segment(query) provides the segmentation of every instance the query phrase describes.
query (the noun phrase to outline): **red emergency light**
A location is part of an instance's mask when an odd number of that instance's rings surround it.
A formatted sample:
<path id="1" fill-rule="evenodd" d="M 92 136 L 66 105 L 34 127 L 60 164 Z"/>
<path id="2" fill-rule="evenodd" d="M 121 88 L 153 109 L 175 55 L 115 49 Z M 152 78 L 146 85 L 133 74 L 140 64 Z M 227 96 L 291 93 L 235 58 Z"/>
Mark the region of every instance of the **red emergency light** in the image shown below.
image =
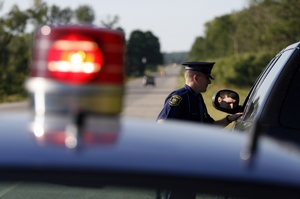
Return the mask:
<path id="1" fill-rule="evenodd" d="M 124 68 L 125 40 L 122 32 L 113 30 L 96 28 L 92 26 L 61 26 L 57 27 L 47 26 L 43 26 L 36 32 L 32 58 L 31 73 L 31 77 L 45 77 L 73 84 L 87 83 L 92 84 L 115 84 L 119 85 L 124 83 Z"/>
<path id="2" fill-rule="evenodd" d="M 45 25 L 37 30 L 34 37 L 30 70 L 30 75 L 26 83 L 26 87 L 32 97 L 33 104 L 36 114 L 42 115 L 48 112 L 63 112 L 67 113 L 78 112 L 90 112 L 104 114 L 116 114 L 120 113 L 122 106 L 122 99 L 124 84 L 125 60 L 125 38 L 122 32 L 115 30 L 99 28 L 92 26 L 79 25 L 53 26 Z"/>
<path id="3" fill-rule="evenodd" d="M 53 77 L 67 83 L 76 84 L 88 83 L 99 72 L 102 66 L 103 62 L 102 54 L 96 42 L 95 42 L 90 38 L 86 37 L 76 34 L 71 34 L 62 37 L 55 41 L 49 50 L 48 55 L 48 70 L 52 73 Z"/>

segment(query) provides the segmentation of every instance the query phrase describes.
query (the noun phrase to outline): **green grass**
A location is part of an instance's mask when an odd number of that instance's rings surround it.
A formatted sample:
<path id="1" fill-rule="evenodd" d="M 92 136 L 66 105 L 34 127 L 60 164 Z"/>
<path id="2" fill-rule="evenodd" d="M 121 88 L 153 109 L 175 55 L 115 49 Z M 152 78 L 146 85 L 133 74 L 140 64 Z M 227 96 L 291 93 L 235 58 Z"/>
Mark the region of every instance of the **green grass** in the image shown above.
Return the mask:
<path id="1" fill-rule="evenodd" d="M 0 103 L 4 103 L 13 102 L 23 101 L 28 99 L 28 96 L 23 94 L 24 95 L 19 94 L 16 94 L 12 95 L 5 95 L 0 97 Z"/>

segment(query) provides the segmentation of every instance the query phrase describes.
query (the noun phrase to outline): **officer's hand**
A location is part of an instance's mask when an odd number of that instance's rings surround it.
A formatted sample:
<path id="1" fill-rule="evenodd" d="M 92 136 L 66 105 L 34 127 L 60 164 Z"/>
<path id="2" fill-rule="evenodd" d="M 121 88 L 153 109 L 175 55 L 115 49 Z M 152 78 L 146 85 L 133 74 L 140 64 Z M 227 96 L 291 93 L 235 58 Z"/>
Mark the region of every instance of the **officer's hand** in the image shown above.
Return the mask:
<path id="1" fill-rule="evenodd" d="M 241 111 L 240 113 L 236 113 L 232 115 L 229 116 L 228 119 L 233 122 L 234 121 L 235 121 L 243 115 L 243 114 Z"/>

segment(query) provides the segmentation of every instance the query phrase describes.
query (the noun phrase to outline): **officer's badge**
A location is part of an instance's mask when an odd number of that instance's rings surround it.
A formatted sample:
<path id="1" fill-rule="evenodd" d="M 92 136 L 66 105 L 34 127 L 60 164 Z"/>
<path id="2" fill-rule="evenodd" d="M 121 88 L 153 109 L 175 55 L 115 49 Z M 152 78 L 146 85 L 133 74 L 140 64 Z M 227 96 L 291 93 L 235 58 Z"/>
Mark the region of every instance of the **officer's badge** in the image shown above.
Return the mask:
<path id="1" fill-rule="evenodd" d="M 182 99 L 179 95 L 175 95 L 171 97 L 168 103 L 172 106 L 177 106 L 181 103 L 180 102 Z"/>

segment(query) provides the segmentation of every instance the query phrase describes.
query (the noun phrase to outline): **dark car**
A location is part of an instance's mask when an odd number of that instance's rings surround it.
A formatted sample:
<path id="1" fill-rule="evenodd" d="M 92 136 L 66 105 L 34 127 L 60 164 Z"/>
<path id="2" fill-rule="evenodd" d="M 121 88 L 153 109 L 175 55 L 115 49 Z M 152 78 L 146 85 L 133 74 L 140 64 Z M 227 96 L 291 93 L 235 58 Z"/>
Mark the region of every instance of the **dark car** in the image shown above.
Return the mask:
<path id="1" fill-rule="evenodd" d="M 283 140 L 265 136 L 256 137 L 258 147 L 255 154 L 247 153 L 251 147 L 250 143 L 256 139 L 237 130 L 234 132 L 216 127 L 185 122 L 170 121 L 160 124 L 144 119 L 119 117 L 121 100 L 122 80 L 117 71 L 126 71 L 121 58 L 112 71 L 110 61 L 123 57 L 122 53 L 118 54 L 125 44 L 119 32 L 87 26 L 69 26 L 55 27 L 47 26 L 45 35 L 40 28 L 36 34 L 31 72 L 26 85 L 31 97 L 30 110 L 12 111 L 8 110 L 0 112 L 0 194 L 2 198 L 134 198 L 167 198 L 191 196 L 197 198 L 300 198 L 300 149 Z M 101 70 L 95 70 L 91 77 L 88 73 L 94 64 L 82 57 L 80 64 L 60 59 L 72 56 L 59 56 L 70 53 L 78 56 L 91 53 L 95 61 L 100 59 L 98 51 L 102 53 Z M 66 81 L 63 77 L 68 77 L 86 78 L 83 82 Z M 255 120 L 253 133 L 259 131 L 260 120 Z M 49 59 L 47 55 L 51 54 L 55 50 L 55 56 Z M 95 109 L 91 109 L 93 102 L 98 104 Z M 120 46 L 112 52 L 112 47 Z M 78 72 L 78 66 L 83 69 Z M 112 73 L 106 79 L 108 72 Z"/>
<path id="2" fill-rule="evenodd" d="M 300 91 L 299 87 L 300 83 L 300 41 L 285 48 L 274 57 L 265 68 L 256 81 L 242 105 L 238 106 L 233 109 L 225 109 L 221 107 L 217 100 L 217 99 L 222 91 L 217 92 L 213 98 L 213 103 L 216 108 L 222 111 L 231 113 L 240 112 L 244 113 L 242 117 L 233 125 L 233 130 L 252 133 L 254 141 L 253 146 L 253 150 L 255 150 L 256 146 L 257 137 L 261 135 L 267 135 L 292 142 L 297 145 L 300 145 L 300 103 L 298 102 L 300 95 Z"/>
<path id="3" fill-rule="evenodd" d="M 155 86 L 155 78 L 156 77 L 147 75 L 143 77 L 142 82 L 144 86 L 150 85 Z"/>

